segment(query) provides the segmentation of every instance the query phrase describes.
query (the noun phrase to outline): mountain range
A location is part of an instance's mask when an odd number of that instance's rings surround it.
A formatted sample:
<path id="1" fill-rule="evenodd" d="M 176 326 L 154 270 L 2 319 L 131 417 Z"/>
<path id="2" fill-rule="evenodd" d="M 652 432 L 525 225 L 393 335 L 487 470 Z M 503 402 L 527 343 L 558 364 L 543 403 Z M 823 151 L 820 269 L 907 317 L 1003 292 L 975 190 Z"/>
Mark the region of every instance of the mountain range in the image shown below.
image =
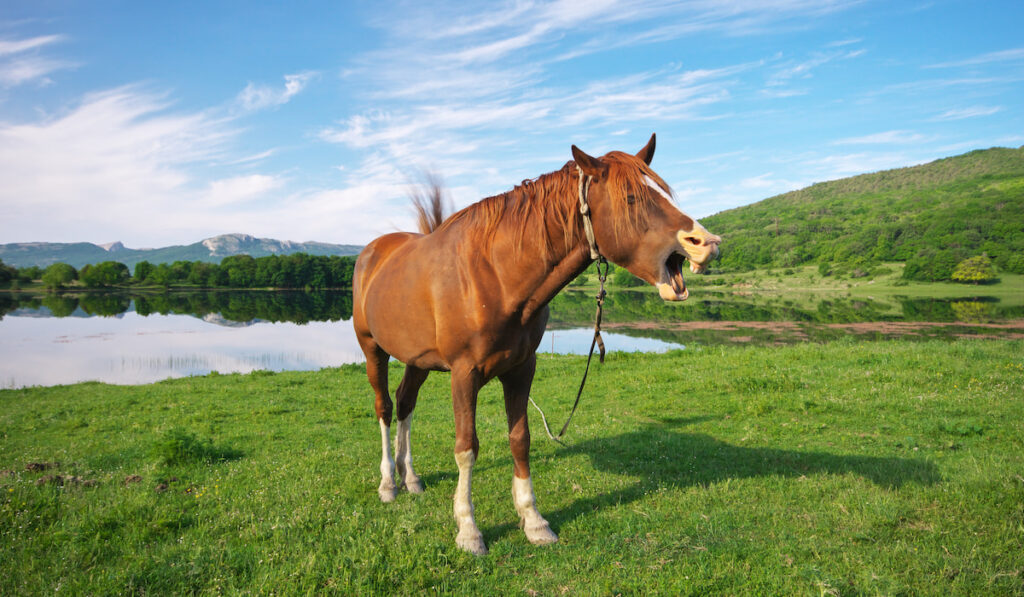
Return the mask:
<path id="1" fill-rule="evenodd" d="M 316 242 L 299 242 L 260 238 L 238 233 L 215 236 L 189 245 L 182 245 L 159 248 L 139 249 L 126 248 L 121 242 L 98 244 L 84 242 L 74 243 L 59 243 L 37 242 L 0 244 L 0 262 L 20 268 L 35 266 L 44 267 L 57 262 L 67 263 L 77 268 L 106 261 L 117 261 L 123 263 L 131 268 L 141 260 L 156 264 L 180 261 L 201 261 L 218 263 L 226 256 L 245 254 L 257 257 L 303 253 L 312 255 L 337 256 L 357 255 L 363 247 L 358 245 L 341 245 Z"/>

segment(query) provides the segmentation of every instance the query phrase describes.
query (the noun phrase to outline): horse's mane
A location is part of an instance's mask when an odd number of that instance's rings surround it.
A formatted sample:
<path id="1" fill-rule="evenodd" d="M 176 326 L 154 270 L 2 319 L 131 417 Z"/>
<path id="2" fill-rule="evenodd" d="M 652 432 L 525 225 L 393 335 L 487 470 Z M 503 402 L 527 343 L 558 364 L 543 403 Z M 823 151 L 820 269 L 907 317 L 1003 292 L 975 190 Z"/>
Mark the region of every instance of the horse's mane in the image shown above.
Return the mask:
<path id="1" fill-rule="evenodd" d="M 471 235 L 480 248 L 488 247 L 497 229 L 508 227 L 513 231 L 515 246 L 520 249 L 529 237 L 539 235 L 544 239 L 539 245 L 544 258 L 559 250 L 556 239 L 546 232 L 552 226 L 562 231 L 562 249 L 567 250 L 583 242 L 582 221 L 579 210 L 578 179 L 575 161 L 569 161 L 560 169 L 523 182 L 507 192 L 482 199 L 453 214 L 441 222 L 441 192 L 436 184 L 428 202 L 421 197 L 413 198 L 419 217 L 421 233 L 443 232 L 461 224 L 463 234 Z M 671 188 L 640 159 L 626 153 L 614 151 L 600 159 L 609 166 L 607 186 L 610 193 L 623 199 L 611 202 L 614 232 L 617 236 L 641 231 L 646 228 L 648 207 L 654 202 L 653 192 L 648 185 L 648 177 L 671 196 Z M 627 201 L 626 196 L 632 196 L 634 201 Z"/>

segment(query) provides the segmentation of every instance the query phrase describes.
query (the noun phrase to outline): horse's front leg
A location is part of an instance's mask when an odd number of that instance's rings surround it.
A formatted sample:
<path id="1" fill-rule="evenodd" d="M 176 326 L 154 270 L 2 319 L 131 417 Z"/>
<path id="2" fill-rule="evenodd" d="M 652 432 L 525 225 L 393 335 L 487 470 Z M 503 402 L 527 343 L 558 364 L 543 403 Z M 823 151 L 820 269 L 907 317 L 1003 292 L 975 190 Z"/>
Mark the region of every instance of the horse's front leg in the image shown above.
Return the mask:
<path id="1" fill-rule="evenodd" d="M 532 354 L 528 361 L 500 377 L 503 386 L 509 433 L 509 440 L 514 462 L 513 491 L 514 505 L 520 519 L 520 525 L 530 542 L 537 545 L 543 545 L 557 542 L 558 538 L 537 509 L 529 467 L 530 434 L 528 422 L 528 405 L 529 393 L 535 371 L 536 356 Z"/>
<path id="2" fill-rule="evenodd" d="M 455 459 L 459 469 L 459 477 L 454 499 L 454 514 L 458 529 L 456 543 L 460 548 L 476 555 L 484 555 L 488 552 L 482 534 L 476 524 L 471 494 L 472 469 L 479 451 L 479 443 L 475 428 L 475 419 L 478 391 L 482 384 L 478 372 L 471 370 L 458 370 L 453 368 L 451 378 L 456 437 L 455 446 Z"/>

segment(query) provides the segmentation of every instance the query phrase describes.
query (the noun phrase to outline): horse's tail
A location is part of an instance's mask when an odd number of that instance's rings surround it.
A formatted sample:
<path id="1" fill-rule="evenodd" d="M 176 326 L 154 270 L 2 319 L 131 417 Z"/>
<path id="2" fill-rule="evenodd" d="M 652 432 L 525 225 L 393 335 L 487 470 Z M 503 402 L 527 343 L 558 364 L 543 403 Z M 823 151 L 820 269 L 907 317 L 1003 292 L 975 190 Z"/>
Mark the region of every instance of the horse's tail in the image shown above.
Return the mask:
<path id="1" fill-rule="evenodd" d="M 447 217 L 445 206 L 444 190 L 438 177 L 433 174 L 426 174 L 424 182 L 410 191 L 410 197 L 416 213 L 419 231 L 423 234 L 429 234 L 438 228 Z"/>

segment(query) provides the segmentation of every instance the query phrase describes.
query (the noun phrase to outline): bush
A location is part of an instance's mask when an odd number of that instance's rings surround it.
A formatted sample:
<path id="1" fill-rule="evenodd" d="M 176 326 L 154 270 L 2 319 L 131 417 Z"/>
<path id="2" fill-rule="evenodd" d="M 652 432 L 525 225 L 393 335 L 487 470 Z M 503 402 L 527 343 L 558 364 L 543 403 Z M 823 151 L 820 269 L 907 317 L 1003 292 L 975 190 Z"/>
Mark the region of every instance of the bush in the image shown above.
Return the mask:
<path id="1" fill-rule="evenodd" d="M 991 260 L 985 254 L 978 256 L 969 258 L 962 261 L 955 267 L 951 275 L 952 280 L 959 282 L 977 284 L 990 283 L 998 280 L 994 267 Z"/>

